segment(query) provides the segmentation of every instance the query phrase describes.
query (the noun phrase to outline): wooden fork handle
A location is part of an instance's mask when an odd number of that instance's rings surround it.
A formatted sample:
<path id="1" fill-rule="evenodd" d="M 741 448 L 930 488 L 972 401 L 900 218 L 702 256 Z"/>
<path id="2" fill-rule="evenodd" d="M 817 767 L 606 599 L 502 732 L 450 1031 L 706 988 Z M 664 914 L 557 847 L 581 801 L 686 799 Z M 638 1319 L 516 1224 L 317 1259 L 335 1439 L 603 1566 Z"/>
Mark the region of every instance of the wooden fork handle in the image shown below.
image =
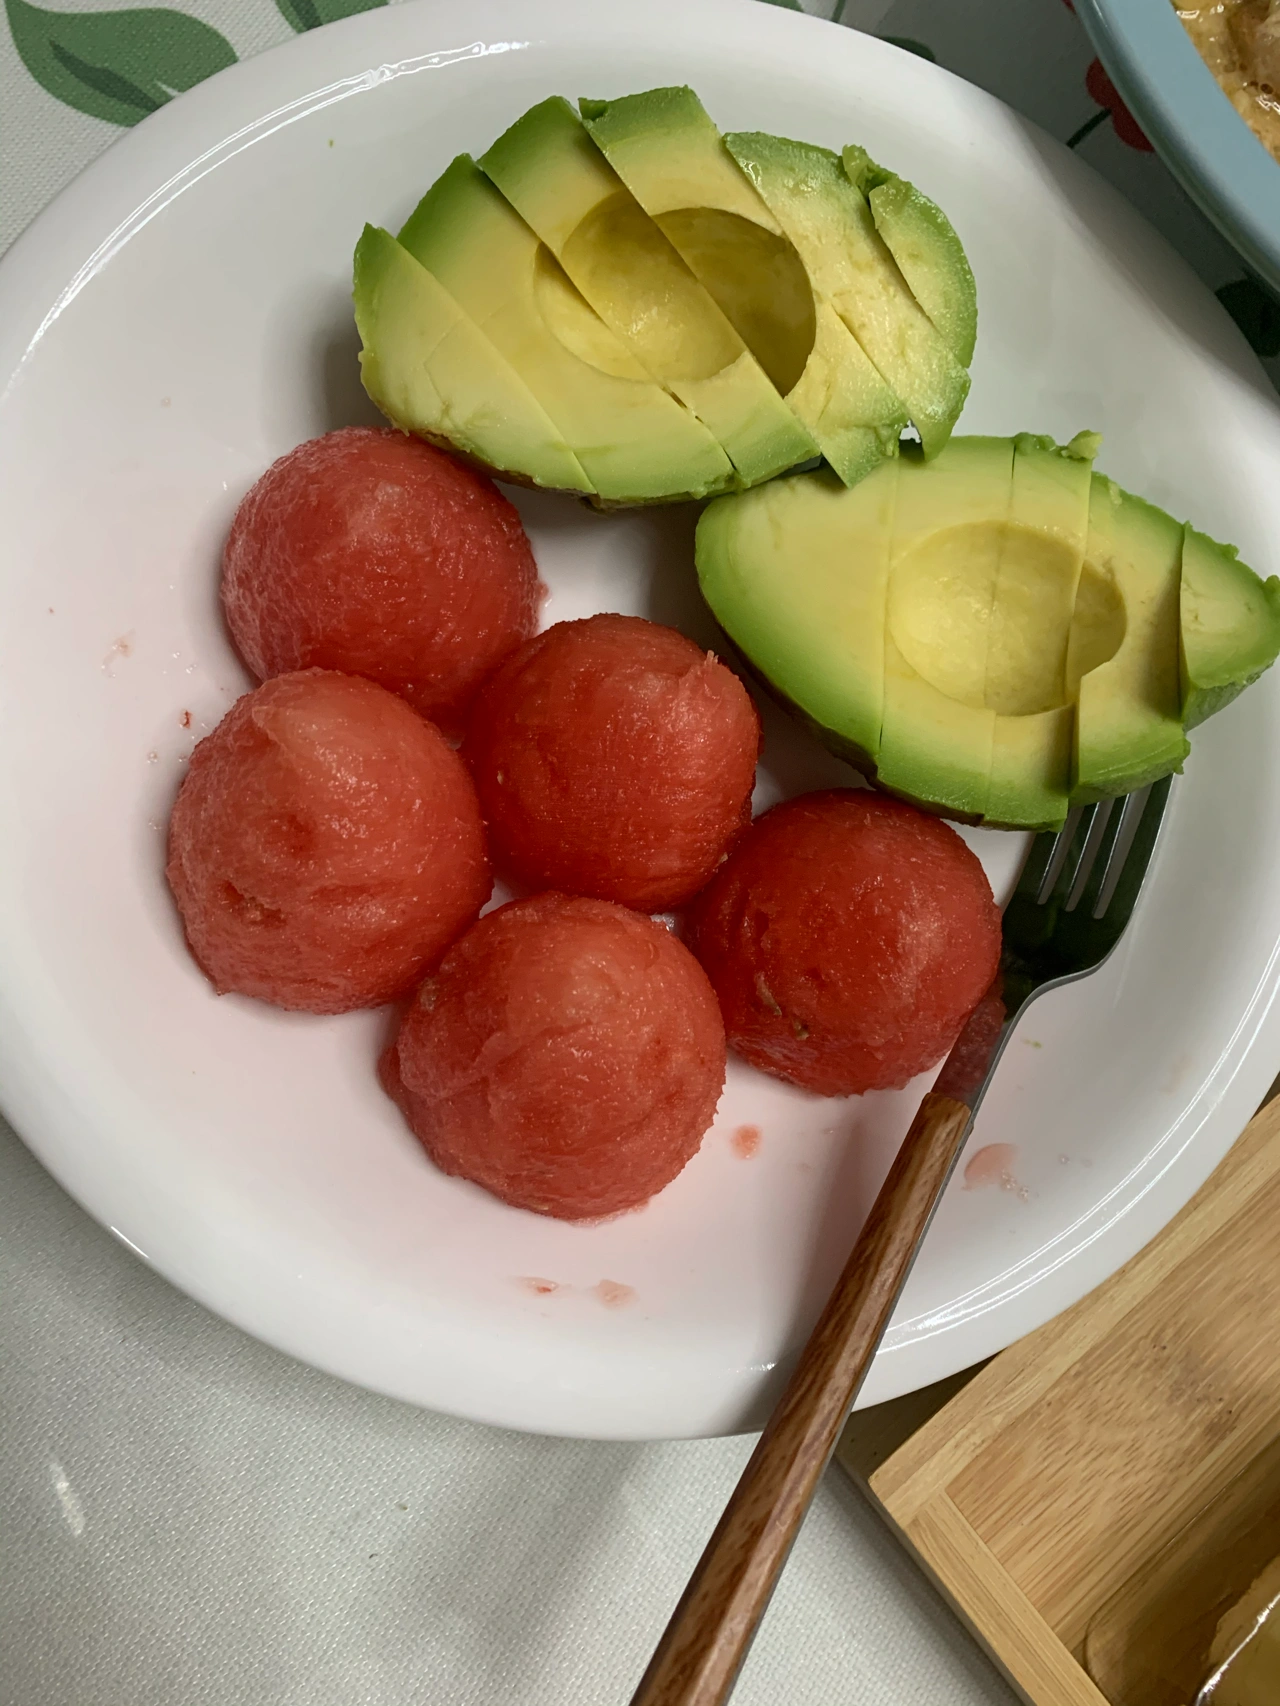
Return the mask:
<path id="1" fill-rule="evenodd" d="M 759 1441 L 632 1698 L 631 1706 L 724 1706 L 795 1537 L 876 1350 L 927 1226 L 967 1134 L 971 1110 L 948 1096 L 927 1093 L 778 1406 Z"/>

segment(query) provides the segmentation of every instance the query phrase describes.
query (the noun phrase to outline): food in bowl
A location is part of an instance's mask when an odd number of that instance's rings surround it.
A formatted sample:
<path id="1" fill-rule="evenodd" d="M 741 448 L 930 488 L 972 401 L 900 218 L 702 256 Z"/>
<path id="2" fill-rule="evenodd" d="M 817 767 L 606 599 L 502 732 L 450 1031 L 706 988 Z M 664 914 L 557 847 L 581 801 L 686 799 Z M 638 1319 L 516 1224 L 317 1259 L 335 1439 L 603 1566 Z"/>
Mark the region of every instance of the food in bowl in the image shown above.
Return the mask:
<path id="1" fill-rule="evenodd" d="M 1269 152 L 1280 162 L 1280 3 L 1276 0 L 1215 0 L 1210 4 L 1191 6 L 1174 1 L 1178 15 L 1196 47 L 1228 98 Z"/>

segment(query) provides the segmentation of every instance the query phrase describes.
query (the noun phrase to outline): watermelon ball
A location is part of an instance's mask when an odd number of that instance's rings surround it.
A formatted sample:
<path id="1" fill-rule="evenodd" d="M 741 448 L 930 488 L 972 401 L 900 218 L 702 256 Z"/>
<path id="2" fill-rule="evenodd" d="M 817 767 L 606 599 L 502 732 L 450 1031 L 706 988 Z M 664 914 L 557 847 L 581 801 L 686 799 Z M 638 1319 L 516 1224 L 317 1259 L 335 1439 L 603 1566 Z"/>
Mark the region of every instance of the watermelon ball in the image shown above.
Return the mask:
<path id="1" fill-rule="evenodd" d="M 740 679 L 712 656 L 673 629 L 632 616 L 607 614 L 555 625 L 511 655 L 479 693 L 462 749 L 474 775 L 497 864 L 528 889 L 550 888 L 617 902 L 651 913 L 682 904 L 704 885 L 748 820 L 761 734 L 759 715 Z"/>
<path id="2" fill-rule="evenodd" d="M 409 992 L 447 945 L 476 918 L 492 886 L 478 804 L 464 766 L 439 731 L 392 694 L 364 679 L 315 670 L 276 677 L 239 699 L 193 754 L 171 815 L 167 872 L 192 953 L 218 992 L 236 991 L 287 1008 L 329 1014 L 380 1004 Z"/>
<path id="3" fill-rule="evenodd" d="M 690 911 L 686 940 L 707 971 L 720 1002 L 731 1047 L 750 1064 L 791 1083 L 826 1096 L 900 1087 L 946 1054 L 996 975 L 1001 949 L 1001 920 L 982 866 L 957 833 L 940 820 L 891 797 L 858 788 L 809 794 L 778 805 L 758 819 Z"/>
<path id="4" fill-rule="evenodd" d="M 514 1206 L 569 1220 L 596 1219 L 640 1206 L 675 1177 L 696 1151 L 715 1114 L 726 1066 L 724 1028 L 707 978 L 687 949 L 658 922 L 610 903 L 549 893 L 508 904 L 483 918 L 455 943 L 423 985 L 404 1019 L 382 1075 L 431 1158 L 443 1171 L 468 1178 Z"/>
<path id="5" fill-rule="evenodd" d="M 274 463 L 241 501 L 224 551 L 221 600 L 231 636 L 247 666 L 259 679 L 316 666 L 367 677 L 408 700 L 424 716 L 455 727 L 479 684 L 512 649 L 534 631 L 541 590 L 532 551 L 517 513 L 490 480 L 433 447 L 389 429 L 344 428 L 301 445 Z"/>

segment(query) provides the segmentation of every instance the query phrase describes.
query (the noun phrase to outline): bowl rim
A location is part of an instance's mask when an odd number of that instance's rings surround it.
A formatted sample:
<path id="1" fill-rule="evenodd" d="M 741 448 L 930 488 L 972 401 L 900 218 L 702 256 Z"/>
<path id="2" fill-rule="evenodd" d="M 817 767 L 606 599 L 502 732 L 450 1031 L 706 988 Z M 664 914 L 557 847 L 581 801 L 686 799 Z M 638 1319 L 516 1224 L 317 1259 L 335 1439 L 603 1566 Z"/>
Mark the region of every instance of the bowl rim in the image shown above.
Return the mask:
<path id="1" fill-rule="evenodd" d="M 1232 104 L 1181 23 L 1173 0 L 1075 0 L 1075 9 L 1119 91 L 1179 184 L 1261 278 L 1280 289 L 1280 166 Z"/>

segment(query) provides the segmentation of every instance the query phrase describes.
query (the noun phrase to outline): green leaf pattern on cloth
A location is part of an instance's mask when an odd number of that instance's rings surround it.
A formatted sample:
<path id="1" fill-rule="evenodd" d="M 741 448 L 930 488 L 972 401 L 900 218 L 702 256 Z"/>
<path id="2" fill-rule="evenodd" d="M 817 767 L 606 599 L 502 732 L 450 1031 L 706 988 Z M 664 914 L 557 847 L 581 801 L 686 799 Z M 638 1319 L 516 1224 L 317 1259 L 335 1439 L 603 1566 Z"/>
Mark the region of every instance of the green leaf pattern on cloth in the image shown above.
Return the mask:
<path id="1" fill-rule="evenodd" d="M 304 32 L 355 14 L 374 9 L 387 4 L 387 0 L 276 0 L 279 11 L 291 28 L 299 32 Z"/>
<path id="2" fill-rule="evenodd" d="M 133 125 L 173 97 L 237 61 L 229 41 L 208 24 L 182 11 L 148 8 L 103 12 L 66 12 L 41 9 L 23 0 L 4 0 L 14 46 L 27 69 L 49 94 L 84 113 L 122 125 Z"/>

